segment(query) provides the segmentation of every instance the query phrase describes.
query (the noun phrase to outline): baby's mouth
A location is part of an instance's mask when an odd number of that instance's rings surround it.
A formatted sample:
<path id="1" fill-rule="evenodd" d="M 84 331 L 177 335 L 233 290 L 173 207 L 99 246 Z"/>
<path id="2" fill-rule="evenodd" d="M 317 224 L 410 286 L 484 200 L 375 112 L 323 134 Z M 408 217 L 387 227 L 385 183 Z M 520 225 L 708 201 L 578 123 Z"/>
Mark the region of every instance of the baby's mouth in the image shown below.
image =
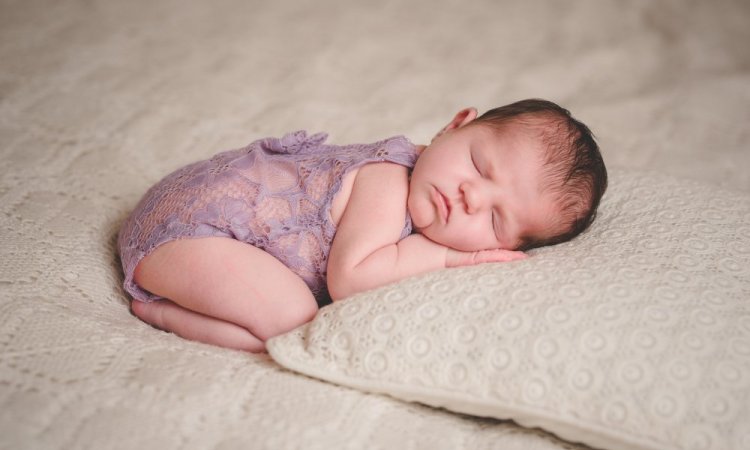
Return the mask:
<path id="1" fill-rule="evenodd" d="M 451 212 L 451 207 L 450 202 L 446 196 L 439 190 L 433 186 L 433 198 L 435 202 L 440 216 L 443 224 L 447 224 L 447 222 Z"/>

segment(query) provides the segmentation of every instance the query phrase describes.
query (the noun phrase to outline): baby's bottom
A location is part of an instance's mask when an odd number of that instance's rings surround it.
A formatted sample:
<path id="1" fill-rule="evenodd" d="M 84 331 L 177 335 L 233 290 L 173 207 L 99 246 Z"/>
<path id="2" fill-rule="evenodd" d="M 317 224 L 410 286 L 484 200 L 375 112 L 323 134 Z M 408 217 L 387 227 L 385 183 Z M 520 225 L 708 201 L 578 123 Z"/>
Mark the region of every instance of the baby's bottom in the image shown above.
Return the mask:
<path id="1" fill-rule="evenodd" d="M 134 279 L 142 288 L 167 299 L 148 303 L 134 300 L 132 305 L 133 313 L 146 322 L 185 338 L 225 347 L 257 352 L 264 351 L 266 339 L 290 330 L 312 319 L 318 308 L 314 297 L 303 280 L 270 254 L 253 246 L 230 238 L 218 237 L 173 240 L 160 246 L 140 261 L 135 270 Z"/>

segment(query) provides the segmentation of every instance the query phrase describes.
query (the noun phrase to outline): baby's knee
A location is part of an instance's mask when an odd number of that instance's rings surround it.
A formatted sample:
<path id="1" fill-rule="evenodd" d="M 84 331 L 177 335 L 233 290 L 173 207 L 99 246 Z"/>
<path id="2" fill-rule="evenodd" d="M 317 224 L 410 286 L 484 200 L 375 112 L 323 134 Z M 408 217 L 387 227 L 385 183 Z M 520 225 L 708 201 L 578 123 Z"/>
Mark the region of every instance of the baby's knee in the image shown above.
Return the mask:
<path id="1" fill-rule="evenodd" d="M 271 318 L 265 323 L 268 325 L 261 330 L 254 330 L 257 336 L 264 341 L 272 337 L 283 334 L 296 328 L 312 320 L 319 310 L 314 298 L 305 298 L 295 302 L 274 314 L 275 317 Z"/>
<path id="2" fill-rule="evenodd" d="M 290 330 L 308 322 L 312 320 L 318 312 L 318 305 L 314 298 L 309 298 L 300 302 L 297 308 L 291 308 L 292 310 L 289 314 L 289 322 L 291 326 Z"/>

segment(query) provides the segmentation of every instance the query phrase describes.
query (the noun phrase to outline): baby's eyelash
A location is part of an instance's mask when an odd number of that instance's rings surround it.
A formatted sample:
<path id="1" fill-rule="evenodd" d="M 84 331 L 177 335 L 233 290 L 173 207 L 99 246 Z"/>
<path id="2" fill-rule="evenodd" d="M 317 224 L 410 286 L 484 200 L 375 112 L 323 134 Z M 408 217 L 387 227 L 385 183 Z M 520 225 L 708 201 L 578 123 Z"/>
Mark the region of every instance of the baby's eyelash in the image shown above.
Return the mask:
<path id="1" fill-rule="evenodd" d="M 477 164 L 474 157 L 473 153 L 470 153 L 470 155 L 471 161 L 476 171 L 481 173 Z"/>

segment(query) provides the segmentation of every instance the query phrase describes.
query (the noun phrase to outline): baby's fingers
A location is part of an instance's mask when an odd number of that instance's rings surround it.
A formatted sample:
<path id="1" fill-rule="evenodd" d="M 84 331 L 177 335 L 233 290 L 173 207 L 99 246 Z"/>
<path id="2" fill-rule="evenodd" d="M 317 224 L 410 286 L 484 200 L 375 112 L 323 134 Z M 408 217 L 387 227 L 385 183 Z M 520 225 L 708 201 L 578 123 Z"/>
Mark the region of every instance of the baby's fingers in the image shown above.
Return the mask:
<path id="1" fill-rule="evenodd" d="M 529 257 L 524 252 L 520 251 L 497 249 L 487 250 L 481 251 L 476 254 L 477 263 L 502 262 L 507 262 L 521 260 Z"/>
<path id="2" fill-rule="evenodd" d="M 449 249 L 446 258 L 446 267 L 453 267 L 473 265 L 485 263 L 500 262 L 508 262 L 527 258 L 526 254 L 520 251 L 516 251 L 499 249 L 488 250 L 469 252 L 465 252 Z"/>

